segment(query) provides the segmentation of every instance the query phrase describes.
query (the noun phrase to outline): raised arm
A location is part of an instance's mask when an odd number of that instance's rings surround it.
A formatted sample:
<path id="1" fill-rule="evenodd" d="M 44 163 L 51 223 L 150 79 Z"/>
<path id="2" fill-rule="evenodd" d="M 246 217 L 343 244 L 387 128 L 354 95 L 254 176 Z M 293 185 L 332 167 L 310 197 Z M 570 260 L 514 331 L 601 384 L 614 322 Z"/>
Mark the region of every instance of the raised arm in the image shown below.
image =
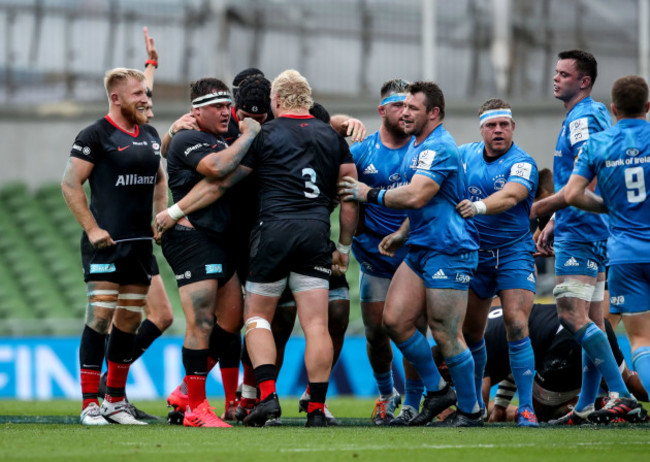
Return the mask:
<path id="1" fill-rule="evenodd" d="M 145 68 L 144 72 L 145 76 L 145 83 L 149 89 L 153 90 L 154 78 L 155 71 L 158 65 L 158 53 L 155 47 L 154 40 L 148 33 L 148 28 L 143 26 L 144 37 L 147 55 L 147 59 L 145 63 Z"/>

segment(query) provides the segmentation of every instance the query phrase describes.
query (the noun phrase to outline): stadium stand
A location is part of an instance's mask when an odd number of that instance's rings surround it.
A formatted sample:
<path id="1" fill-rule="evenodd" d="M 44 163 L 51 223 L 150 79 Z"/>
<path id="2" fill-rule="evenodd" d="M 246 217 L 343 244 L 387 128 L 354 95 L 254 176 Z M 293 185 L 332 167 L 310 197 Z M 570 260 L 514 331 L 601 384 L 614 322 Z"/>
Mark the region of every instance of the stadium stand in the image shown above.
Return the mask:
<path id="1" fill-rule="evenodd" d="M 46 184 L 31 192 L 24 183 L 17 182 L 3 185 L 0 189 L 0 321 L 0 335 L 22 335 L 69 334 L 77 332 L 84 316 L 86 303 L 85 288 L 82 279 L 79 251 L 80 227 L 64 203 L 59 184 Z M 155 251 L 173 306 L 179 311 L 175 313 L 176 319 L 183 319 L 175 287 L 174 275 L 162 256 L 160 249 L 156 246 Z"/>

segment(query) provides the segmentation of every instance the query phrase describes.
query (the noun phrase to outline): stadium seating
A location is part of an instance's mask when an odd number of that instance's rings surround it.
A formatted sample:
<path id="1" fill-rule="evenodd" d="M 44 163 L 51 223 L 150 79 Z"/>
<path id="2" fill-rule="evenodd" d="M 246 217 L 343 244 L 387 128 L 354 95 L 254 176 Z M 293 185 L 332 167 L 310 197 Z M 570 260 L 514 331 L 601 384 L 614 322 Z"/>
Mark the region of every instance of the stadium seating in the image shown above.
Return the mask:
<path id="1" fill-rule="evenodd" d="M 66 206 L 59 184 L 47 184 L 32 192 L 22 183 L 11 183 L 0 187 L 0 322 L 0 335 L 78 334 L 85 313 L 86 297 L 81 268 L 79 249 L 81 228 Z M 183 319 L 173 274 L 162 256 L 160 248 L 156 246 L 155 250 L 162 275 L 175 311 L 175 319 Z"/>

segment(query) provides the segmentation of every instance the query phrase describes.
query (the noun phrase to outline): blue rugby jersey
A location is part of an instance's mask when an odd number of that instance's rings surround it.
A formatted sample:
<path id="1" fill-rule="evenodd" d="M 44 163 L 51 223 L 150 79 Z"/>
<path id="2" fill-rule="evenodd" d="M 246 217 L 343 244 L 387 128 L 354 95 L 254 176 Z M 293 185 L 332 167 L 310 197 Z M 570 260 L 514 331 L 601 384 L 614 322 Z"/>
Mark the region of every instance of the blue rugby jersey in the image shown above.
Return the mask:
<path id="1" fill-rule="evenodd" d="M 410 147 L 413 143 L 414 138 L 406 145 L 398 149 L 390 149 L 381 142 L 379 130 L 365 138 L 362 142 L 356 143 L 350 148 L 356 167 L 359 180 L 371 187 L 387 190 L 402 186 L 408 183 L 399 170 Z M 397 210 L 374 204 L 363 204 L 364 210 L 364 224 L 366 228 L 382 236 L 390 234 L 396 231 L 404 221 L 407 215 L 405 210 Z"/>
<path id="2" fill-rule="evenodd" d="M 592 136 L 591 140 L 582 147 L 573 172 L 590 180 L 596 177 L 604 201 L 608 209 L 609 221 L 608 258 L 610 264 L 633 263 L 650 263 L 650 202 L 647 197 L 650 186 L 650 123 L 637 119 L 622 119 L 612 128 Z"/>
<path id="3" fill-rule="evenodd" d="M 526 239 L 532 241 L 529 223 L 530 208 L 534 199 L 538 184 L 538 169 L 534 159 L 514 143 L 508 151 L 494 160 L 487 162 L 484 157 L 484 141 L 461 145 L 459 149 L 466 174 L 469 197 L 471 201 L 482 200 L 502 189 L 509 182 L 516 182 L 526 187 L 529 195 L 509 210 L 495 215 L 477 215 L 473 220 L 479 233 L 481 249 L 494 249 Z"/>
<path id="4" fill-rule="evenodd" d="M 568 181 L 580 148 L 593 134 L 611 127 L 611 118 L 605 106 L 601 103 L 594 101 L 591 97 L 587 97 L 576 104 L 568 113 L 563 123 L 556 145 L 553 168 L 555 191 L 559 191 Z M 574 207 L 569 207 L 556 211 L 555 226 L 555 242 L 565 241 L 588 242 L 603 240 L 608 237 L 606 217 L 583 211 Z"/>
<path id="5" fill-rule="evenodd" d="M 412 144 L 404 161 L 401 173 L 408 182 L 415 175 L 423 175 L 435 181 L 441 187 L 436 195 L 421 209 L 407 210 L 410 221 L 410 231 L 407 244 L 427 248 L 439 253 L 453 255 L 478 249 L 478 236 L 474 225 L 461 217 L 455 209 L 456 205 L 468 196 L 465 175 L 457 146 L 453 138 L 441 124 L 419 145 Z"/>

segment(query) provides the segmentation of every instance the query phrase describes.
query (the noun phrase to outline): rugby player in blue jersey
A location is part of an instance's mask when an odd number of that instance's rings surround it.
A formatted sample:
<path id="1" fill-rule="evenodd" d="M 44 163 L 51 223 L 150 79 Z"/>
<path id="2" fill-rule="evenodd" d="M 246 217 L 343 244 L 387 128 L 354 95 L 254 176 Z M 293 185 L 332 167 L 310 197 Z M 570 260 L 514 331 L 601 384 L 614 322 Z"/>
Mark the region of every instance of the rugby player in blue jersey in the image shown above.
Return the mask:
<path id="1" fill-rule="evenodd" d="M 626 76 L 615 81 L 612 90 L 612 110 L 618 121 L 614 127 L 594 135 L 582 147 L 565 192 L 566 200 L 572 205 L 588 211 L 609 214 L 609 237 L 607 241 L 608 261 L 608 286 L 610 293 L 610 312 L 623 314 L 622 319 L 631 343 L 633 364 L 645 388 L 650 390 L 650 302 L 648 295 L 650 288 L 650 203 L 647 192 L 650 181 L 650 124 L 645 120 L 650 104 L 648 100 L 648 86 L 644 79 L 638 76 Z M 611 394 L 604 407 L 588 416 L 591 422 L 604 422 L 623 420 L 631 422 L 647 421 L 647 413 L 633 397 L 620 393 Z M 597 196 L 587 189 L 593 178 L 597 179 L 601 196 Z"/>
<path id="2" fill-rule="evenodd" d="M 479 262 L 476 274 L 470 284 L 467 314 L 463 328 L 464 335 L 474 359 L 476 391 L 480 406 L 485 407 L 481 395 L 483 373 L 487 358 L 484 336 L 488 313 L 494 295 L 499 295 L 503 306 L 503 318 L 507 331 L 510 365 L 519 393 L 519 408 L 516 420 L 520 426 L 538 426 L 532 399 L 535 360 L 528 330 L 528 319 L 534 302 L 535 284 L 534 244 L 529 224 L 530 207 L 535 197 L 538 181 L 538 170 L 535 160 L 515 144 L 512 139 L 515 127 L 510 104 L 500 99 L 488 99 L 479 109 L 480 131 L 483 141 L 463 145 L 459 148 L 467 177 L 469 197 L 455 207 L 463 218 L 472 219 L 479 233 Z"/>
<path id="3" fill-rule="evenodd" d="M 421 412 L 410 421 L 409 425 L 423 425 L 431 421 L 436 414 L 457 402 L 457 411 L 446 420 L 437 424 L 445 426 L 482 426 L 483 422 L 474 384 L 474 360 L 462 336 L 462 326 L 467 306 L 467 291 L 478 260 L 475 227 L 456 212 L 455 205 L 467 197 L 467 186 L 458 148 L 453 138 L 442 125 L 445 114 L 444 95 L 436 83 L 419 81 L 409 85 L 402 115 L 406 133 L 415 136 L 400 170 L 405 185 L 387 190 L 370 187 L 347 176 L 340 184 L 340 194 L 348 201 L 366 202 L 407 211 L 410 229 L 407 237 L 408 253 L 392 279 L 386 299 L 384 322 L 391 338 L 422 379 L 427 391 Z M 444 381 L 436 367 L 426 337 L 416 328 L 417 320 L 424 314 L 447 363 L 456 388 L 456 392 Z M 379 247 L 383 252 L 392 253 L 399 238 L 383 240 Z"/>
<path id="4" fill-rule="evenodd" d="M 380 254 L 378 247 L 384 237 L 397 231 L 406 218 L 406 211 L 386 208 L 375 204 L 365 204 L 361 209 L 361 219 L 357 234 L 353 240 L 352 250 L 360 266 L 360 300 L 367 344 L 367 354 L 380 394 L 372 414 L 372 421 L 378 425 L 405 425 L 417 414 L 424 387 L 417 374 L 405 360 L 406 378 L 405 400 L 399 416 L 395 419 L 395 411 L 402 398 L 394 386 L 392 363 L 393 356 L 390 339 L 383 326 L 383 314 L 387 291 L 393 276 L 406 254 L 406 248 L 402 248 L 392 257 Z M 408 82 L 401 79 L 393 79 L 384 83 L 380 91 L 382 100 L 378 108 L 382 121 L 380 129 L 351 147 L 359 179 L 370 186 L 386 190 L 403 185 L 403 179 L 399 171 L 412 139 L 412 135 L 404 133 L 404 124 L 401 119 Z"/>
<path id="5" fill-rule="evenodd" d="M 593 100 L 590 95 L 597 76 L 597 62 L 592 54 L 581 50 L 571 50 L 559 53 L 554 80 L 554 96 L 564 103 L 567 114 L 557 141 L 554 160 L 554 169 L 555 194 L 534 204 L 531 211 L 531 217 L 550 215 L 555 211 L 555 217 L 539 236 L 537 245 L 540 252 L 549 254 L 554 245 L 556 285 L 554 290 L 560 321 L 574 336 L 583 349 L 583 370 L 582 389 L 579 400 L 574 410 L 563 418 L 550 422 L 554 424 L 578 424 L 586 421 L 592 411 L 602 376 L 611 390 L 626 398 L 630 396 L 622 378 L 604 332 L 603 307 L 605 276 L 607 225 L 604 217 L 567 206 L 563 187 L 567 183 L 580 148 L 595 133 L 603 131 L 611 126 L 611 119 L 604 105 Z M 554 232 L 554 244 L 550 243 Z"/>

